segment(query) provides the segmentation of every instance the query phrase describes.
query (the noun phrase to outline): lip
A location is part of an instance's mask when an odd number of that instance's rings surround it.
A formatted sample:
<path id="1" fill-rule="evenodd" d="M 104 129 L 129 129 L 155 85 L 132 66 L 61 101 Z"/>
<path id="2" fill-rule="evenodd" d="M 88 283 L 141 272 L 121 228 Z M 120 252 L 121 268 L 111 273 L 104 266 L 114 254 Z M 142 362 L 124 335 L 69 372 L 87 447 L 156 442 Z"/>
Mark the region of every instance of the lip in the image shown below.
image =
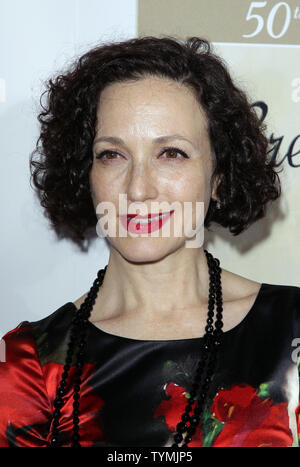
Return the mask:
<path id="1" fill-rule="evenodd" d="M 138 215 L 134 214 L 122 215 L 118 215 L 124 228 L 131 233 L 139 234 L 150 233 L 159 230 L 170 218 L 174 211 L 174 210 L 168 212 L 154 213 L 149 214 L 145 216 Z M 142 220 L 148 219 L 148 222 L 141 223 L 135 221 L 138 220 L 139 219 L 144 219 Z M 164 218 L 157 217 L 164 214 Z M 133 222 L 131 222 L 133 218 L 136 220 Z M 153 218 L 156 217 L 156 219 Z"/>
<path id="2" fill-rule="evenodd" d="M 172 213 L 173 211 L 168 212 L 168 211 L 166 212 L 152 213 L 145 216 L 138 215 L 136 214 L 130 214 L 118 216 L 121 218 L 123 217 L 127 218 L 144 219 L 151 219 L 152 217 L 156 217 L 163 214 L 169 214 L 170 212 Z"/>

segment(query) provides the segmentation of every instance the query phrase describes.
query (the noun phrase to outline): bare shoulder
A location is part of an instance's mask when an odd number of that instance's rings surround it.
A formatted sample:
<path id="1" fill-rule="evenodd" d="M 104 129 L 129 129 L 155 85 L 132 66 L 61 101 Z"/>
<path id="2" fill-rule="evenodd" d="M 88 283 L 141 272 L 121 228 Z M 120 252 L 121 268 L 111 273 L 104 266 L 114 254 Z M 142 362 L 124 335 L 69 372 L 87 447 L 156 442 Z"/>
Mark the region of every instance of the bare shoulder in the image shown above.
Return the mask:
<path id="1" fill-rule="evenodd" d="M 224 331 L 231 329 L 244 319 L 245 317 L 252 308 L 259 294 L 262 283 L 248 279 L 244 277 L 222 269 L 222 283 L 224 312 Z"/>
<path id="2" fill-rule="evenodd" d="M 261 283 L 244 277 L 226 270 L 222 269 L 221 279 L 224 299 L 225 301 L 232 302 L 243 300 L 256 296 L 260 289 Z"/>

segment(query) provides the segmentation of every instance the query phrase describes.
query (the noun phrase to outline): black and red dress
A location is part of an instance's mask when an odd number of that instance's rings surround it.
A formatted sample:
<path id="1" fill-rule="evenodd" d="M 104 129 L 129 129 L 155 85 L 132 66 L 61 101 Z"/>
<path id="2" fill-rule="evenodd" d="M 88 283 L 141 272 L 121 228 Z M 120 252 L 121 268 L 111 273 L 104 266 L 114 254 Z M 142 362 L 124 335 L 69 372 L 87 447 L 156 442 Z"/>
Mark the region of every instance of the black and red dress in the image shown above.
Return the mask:
<path id="1" fill-rule="evenodd" d="M 299 380 L 300 334 L 300 287 L 263 283 L 252 307 L 244 319 L 235 327 L 224 333 L 216 367 L 202 419 L 188 446 L 193 447 L 219 446 L 238 447 L 299 446 L 300 430 Z M 80 396 L 80 441 L 82 446 L 171 446 L 176 426 L 186 405 L 201 351 L 202 337 L 170 340 L 141 340 L 118 336 L 105 332 L 89 322 L 87 329 L 87 347 Z M 25 321 L 5 335 L 5 361 L 0 363 L 0 447 L 49 446 L 54 401 L 66 358 L 72 318 L 76 310 L 74 303 L 68 302 L 50 315 L 36 322 Z M 75 369 L 72 365 L 60 421 L 60 430 L 63 446 L 71 446 L 73 397 L 72 386 Z"/>

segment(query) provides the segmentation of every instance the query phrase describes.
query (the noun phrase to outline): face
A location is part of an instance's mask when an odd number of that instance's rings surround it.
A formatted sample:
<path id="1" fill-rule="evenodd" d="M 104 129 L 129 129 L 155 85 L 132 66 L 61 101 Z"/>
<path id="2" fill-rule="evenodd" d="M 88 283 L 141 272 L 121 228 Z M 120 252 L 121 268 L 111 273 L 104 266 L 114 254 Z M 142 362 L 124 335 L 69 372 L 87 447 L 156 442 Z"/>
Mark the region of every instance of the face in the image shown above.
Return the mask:
<path id="1" fill-rule="evenodd" d="M 107 221 L 105 228 L 115 219 L 116 225 L 116 236 L 106 236 L 111 246 L 127 259 L 136 262 L 156 261 L 169 254 L 185 247 L 185 241 L 191 237 L 187 226 L 184 227 L 184 201 L 191 207 L 190 224 L 194 230 L 198 224 L 196 202 L 204 202 L 204 218 L 207 211 L 212 192 L 211 181 L 213 166 L 213 158 L 207 128 L 207 120 L 201 107 L 190 89 L 171 80 L 155 77 L 147 77 L 135 82 L 112 83 L 102 91 L 98 105 L 96 132 L 93 149 L 93 163 L 90 173 L 90 188 L 95 211 L 99 203 L 108 202 L 114 207 L 115 211 L 96 214 L 99 220 L 103 215 Z M 146 216 L 150 214 L 167 213 L 161 220 L 138 224 L 131 222 L 122 224 L 120 216 L 125 213 L 120 208 L 120 195 L 124 196 L 126 212 Z"/>

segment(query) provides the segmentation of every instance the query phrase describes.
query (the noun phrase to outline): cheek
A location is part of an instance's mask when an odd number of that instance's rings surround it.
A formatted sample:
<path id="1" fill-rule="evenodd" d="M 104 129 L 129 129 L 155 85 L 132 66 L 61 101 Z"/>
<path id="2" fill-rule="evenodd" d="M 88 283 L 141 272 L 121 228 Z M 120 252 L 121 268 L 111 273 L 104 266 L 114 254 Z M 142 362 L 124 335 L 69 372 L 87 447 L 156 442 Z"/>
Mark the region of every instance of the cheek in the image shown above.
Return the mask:
<path id="1" fill-rule="evenodd" d="M 173 182 L 169 187 L 169 193 L 172 193 L 172 198 L 176 198 L 179 201 L 203 201 L 207 198 L 208 186 L 202 177 L 192 175 L 189 177 L 180 178 Z"/>
<path id="2" fill-rule="evenodd" d="M 90 189 L 94 204 L 103 201 L 111 201 L 116 191 L 117 187 L 115 183 L 111 183 L 106 177 L 101 174 L 99 170 L 95 170 L 91 169 L 89 176 Z"/>

